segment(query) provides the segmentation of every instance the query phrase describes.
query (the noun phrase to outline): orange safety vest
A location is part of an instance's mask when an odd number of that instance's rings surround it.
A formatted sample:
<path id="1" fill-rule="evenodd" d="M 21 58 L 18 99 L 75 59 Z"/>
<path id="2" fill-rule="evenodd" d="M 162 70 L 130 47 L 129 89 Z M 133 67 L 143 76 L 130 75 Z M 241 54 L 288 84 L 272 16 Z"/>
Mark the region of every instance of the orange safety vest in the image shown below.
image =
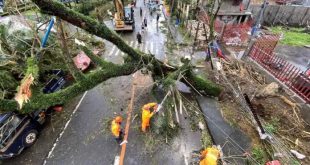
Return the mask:
<path id="1" fill-rule="evenodd" d="M 113 120 L 111 124 L 111 130 L 112 134 L 116 137 L 119 137 L 120 135 L 121 127 L 119 123 L 115 122 L 115 120 Z"/>
<path id="2" fill-rule="evenodd" d="M 219 150 L 217 148 L 213 147 L 212 148 L 208 148 L 203 151 L 202 150 L 201 156 L 204 158 L 200 161 L 200 165 L 217 165 L 217 161 L 220 154 Z"/>
<path id="3" fill-rule="evenodd" d="M 150 120 L 154 113 L 149 111 L 150 110 L 147 110 L 143 109 L 142 114 L 142 124 L 146 126 L 149 126 Z"/>
<path id="4" fill-rule="evenodd" d="M 155 113 L 151 112 L 150 113 L 150 108 L 151 108 L 157 105 L 157 103 L 147 103 L 149 104 L 145 104 L 142 109 L 142 124 L 146 125 L 144 126 L 149 126 L 150 120 L 150 119 L 153 115 Z"/>

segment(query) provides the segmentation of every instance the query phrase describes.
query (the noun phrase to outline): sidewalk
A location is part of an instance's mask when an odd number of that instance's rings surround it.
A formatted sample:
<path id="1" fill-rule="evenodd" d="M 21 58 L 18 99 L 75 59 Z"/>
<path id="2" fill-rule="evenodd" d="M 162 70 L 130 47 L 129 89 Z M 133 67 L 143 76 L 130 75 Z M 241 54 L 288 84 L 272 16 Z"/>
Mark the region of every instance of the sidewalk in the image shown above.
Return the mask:
<path id="1" fill-rule="evenodd" d="M 180 44 L 184 43 L 183 42 L 183 38 L 182 36 L 174 24 L 171 23 L 171 18 L 169 13 L 168 15 L 168 11 L 167 13 L 165 6 L 163 5 L 162 11 L 165 18 L 166 19 L 168 28 L 172 36 L 172 37 L 175 41 L 175 43 Z"/>
<path id="2" fill-rule="evenodd" d="M 224 148 L 222 148 L 224 156 L 226 161 L 233 162 L 237 164 L 246 164 L 247 160 L 242 157 L 242 155 L 249 151 L 251 147 L 251 139 L 243 133 L 240 129 L 233 127 L 228 123 L 223 118 L 217 104 L 217 101 L 214 99 L 201 96 L 196 98 L 201 109 L 204 114 L 207 125 L 210 133 L 215 145 L 219 145 Z"/>

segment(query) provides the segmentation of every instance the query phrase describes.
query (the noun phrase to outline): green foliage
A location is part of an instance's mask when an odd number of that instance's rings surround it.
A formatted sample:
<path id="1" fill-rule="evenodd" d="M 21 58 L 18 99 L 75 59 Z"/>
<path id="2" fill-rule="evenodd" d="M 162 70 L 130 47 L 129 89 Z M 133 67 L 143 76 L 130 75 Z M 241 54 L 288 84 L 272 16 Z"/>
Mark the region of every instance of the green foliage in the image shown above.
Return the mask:
<path id="1" fill-rule="evenodd" d="M 156 121 L 154 128 L 156 134 L 161 136 L 166 137 L 170 140 L 177 134 L 179 130 L 175 123 L 173 121 L 171 113 L 165 113 L 165 115 L 159 115 L 157 120 Z"/>
<path id="2" fill-rule="evenodd" d="M 96 5 L 95 3 L 99 3 L 97 2 L 94 3 L 94 1 L 87 1 L 89 2 L 82 0 L 84 1 L 81 1 L 78 7 L 77 6 L 75 10 L 76 10 L 81 13 L 85 15 L 89 15 L 89 12 L 93 10 L 94 10 L 94 9 Z"/>
<path id="3" fill-rule="evenodd" d="M 260 165 L 264 165 L 267 160 L 267 157 L 265 151 L 260 147 L 257 146 L 253 147 L 251 154 L 252 156 Z"/>
<path id="4" fill-rule="evenodd" d="M 158 137 L 156 134 L 152 133 L 147 133 L 143 136 L 143 140 L 145 145 L 144 149 L 149 153 L 153 153 L 157 150 L 155 150 L 158 146 L 159 145 L 162 143 L 162 137 Z"/>
<path id="5" fill-rule="evenodd" d="M 272 133 L 276 133 L 278 131 L 279 123 L 280 125 L 279 120 L 279 119 L 275 117 L 272 117 L 271 121 L 268 123 L 264 125 L 264 130 L 265 128 L 267 132 Z"/>
<path id="6" fill-rule="evenodd" d="M 194 1 L 190 0 L 182 0 L 182 3 L 189 4 L 190 4 Z"/>
<path id="7" fill-rule="evenodd" d="M 213 142 L 212 144 L 212 140 L 207 130 L 202 130 L 201 135 L 201 137 L 202 147 L 205 148 L 212 146 Z"/>
<path id="8" fill-rule="evenodd" d="M 158 114 L 156 121 L 154 121 L 154 126 L 152 129 L 156 134 L 168 139 L 169 140 L 170 140 L 177 135 L 179 131 L 179 127 L 178 126 L 174 121 L 172 114 L 173 109 L 175 109 L 172 106 L 172 98 L 167 98 L 166 102 L 164 106 L 164 110 L 161 112 L 164 114 Z"/>
<path id="9" fill-rule="evenodd" d="M 6 38 L 7 32 L 7 30 L 4 24 L 3 26 L 1 23 L 0 28 L 0 36 L 1 40 Z"/>
<path id="10" fill-rule="evenodd" d="M 33 36 L 30 31 L 23 31 L 17 30 L 19 31 L 14 31 L 13 33 L 8 35 L 7 39 L 10 46 L 21 54 L 26 55 L 30 55 L 30 50 L 32 43 Z"/>
<path id="11" fill-rule="evenodd" d="M 271 27 L 273 33 L 279 34 L 283 33 L 284 37 L 281 41 L 280 39 L 280 43 L 284 45 L 297 46 L 299 46 L 310 45 L 310 33 L 305 32 L 305 29 L 303 28 L 289 28 L 289 29 L 281 27 L 282 26 Z"/>
<path id="12" fill-rule="evenodd" d="M 77 11 L 85 15 L 89 15 L 91 11 L 93 11 L 96 7 L 104 5 L 109 2 L 110 2 L 112 1 L 102 0 L 84 0 L 80 2 L 80 3 L 76 8 Z"/>
<path id="13" fill-rule="evenodd" d="M 153 57 L 146 56 L 142 53 L 133 49 L 124 42 L 118 35 L 103 24 L 101 24 L 96 20 L 64 7 L 63 4 L 56 1 L 33 0 L 42 10 L 43 12 L 55 15 L 79 27 L 90 33 L 106 39 L 118 46 L 121 50 L 127 52 L 137 63 L 127 63 L 123 66 L 108 64 L 101 68 L 84 75 L 85 79 L 77 82 L 70 86 L 55 93 L 49 94 L 43 94 L 39 92 L 35 92 L 31 98 L 30 102 L 26 103 L 22 111 L 24 113 L 32 112 L 37 109 L 46 108 L 58 104 L 65 104 L 69 100 L 86 91 L 94 87 L 98 84 L 112 77 L 116 77 L 129 74 L 142 67 L 137 62 L 142 59 L 146 63 L 152 59 Z M 159 120 L 161 130 L 166 130 L 166 136 L 172 137 L 174 130 L 178 127 L 173 122 L 171 112 L 169 109 L 160 121 Z M 0 100 L 0 106 L 2 110 L 10 111 L 17 107 L 16 102 L 11 100 Z M 172 78 L 176 79 L 180 72 L 189 68 L 188 65 L 183 65 L 178 72 L 173 70 Z M 29 68 L 33 71 L 28 72 L 36 72 L 36 68 Z M 52 64 L 54 61 L 50 60 L 46 65 Z M 28 41 L 21 42 L 29 46 Z M 157 65 L 161 67 L 164 68 L 162 64 Z M 30 64 L 35 61 L 30 60 Z M 30 56 L 22 56 L 26 58 Z M 168 69 L 165 73 L 169 73 Z M 50 54 L 53 54 L 52 49 Z M 171 82 L 169 79 L 167 83 Z M 156 63 L 154 66 L 157 67 Z"/>
<path id="14" fill-rule="evenodd" d="M 288 164 L 293 165 L 301 165 L 301 163 L 297 160 L 290 160 L 292 161 Z"/>
<path id="15" fill-rule="evenodd" d="M 176 81 L 175 79 L 171 78 L 168 76 L 167 78 L 163 80 L 162 84 L 165 89 L 169 89 L 171 87 L 169 86 L 174 86 Z"/>
<path id="16" fill-rule="evenodd" d="M 221 89 L 218 85 L 207 79 L 203 79 L 202 77 L 195 75 L 192 73 L 187 73 L 187 77 L 189 78 L 188 82 L 189 80 L 195 88 L 199 91 L 203 91 L 204 92 L 208 95 L 215 96 L 219 96 L 220 92 L 221 94 Z"/>
<path id="17" fill-rule="evenodd" d="M 9 71 L 4 70 L 0 70 L 0 89 L 5 90 L 15 90 L 18 84 L 17 80 L 15 80 L 15 79 Z"/>
<path id="18" fill-rule="evenodd" d="M 8 45 L 7 40 L 8 33 L 7 29 L 5 25 L 0 25 L 0 34 L 1 48 L 2 52 L 1 50 L 1 54 L 10 53 L 12 52 L 12 48 Z M 6 59 L 1 58 L 1 61 Z M 3 54 L 2 56 L 4 56 Z"/>
<path id="19" fill-rule="evenodd" d="M 54 105 L 60 104 L 64 104 L 73 98 L 94 87 L 99 83 L 104 81 L 108 79 L 108 78 L 131 74 L 135 70 L 137 65 L 130 64 L 126 64 L 123 66 L 118 66 L 112 64 L 108 65 L 105 71 L 99 70 L 93 72 L 86 75 L 86 78 L 81 81 L 79 81 L 68 87 L 57 92 L 49 94 L 44 94 L 40 92 L 38 93 L 34 93 L 30 101 L 23 106 L 22 113 L 28 113 L 40 108 L 41 109 L 47 108 Z M 9 101 L 0 101 L 1 110 L 5 111 L 9 111 L 17 107 L 16 101 L 11 100 Z"/>
<path id="20" fill-rule="evenodd" d="M 28 75 L 32 74 L 32 76 L 36 79 L 37 79 L 39 71 L 39 67 L 38 67 L 36 59 L 34 57 L 31 57 L 27 58 L 27 68 L 26 75 Z"/>

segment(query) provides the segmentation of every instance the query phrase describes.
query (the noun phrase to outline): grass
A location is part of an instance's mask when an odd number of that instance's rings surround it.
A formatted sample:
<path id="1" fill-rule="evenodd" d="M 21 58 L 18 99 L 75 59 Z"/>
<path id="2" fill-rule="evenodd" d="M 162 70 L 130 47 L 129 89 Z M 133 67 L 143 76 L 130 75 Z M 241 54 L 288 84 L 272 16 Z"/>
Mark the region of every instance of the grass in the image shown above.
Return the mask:
<path id="1" fill-rule="evenodd" d="M 288 29 L 288 30 L 282 27 L 278 26 L 271 28 L 272 32 L 276 34 L 280 34 L 283 33 L 284 37 L 281 41 L 280 39 L 280 43 L 284 45 L 297 46 L 299 46 L 310 45 L 310 34 L 305 32 L 304 33 L 304 28 L 292 28 Z"/>
<path id="2" fill-rule="evenodd" d="M 289 163 L 292 165 L 301 165 L 301 163 L 297 160 L 293 160 Z"/>
<path id="3" fill-rule="evenodd" d="M 275 117 L 273 117 L 270 122 L 264 125 L 265 130 L 269 133 L 276 133 L 278 131 L 279 123 L 279 119 Z"/>
<path id="4" fill-rule="evenodd" d="M 207 130 L 202 130 L 201 135 L 201 141 L 203 148 L 206 148 L 212 146 L 213 143 L 212 142 L 211 136 L 209 134 Z"/>
<path id="5" fill-rule="evenodd" d="M 158 146 L 159 145 L 162 143 L 163 139 L 162 137 L 159 137 L 154 134 L 155 133 L 149 132 L 147 133 L 143 136 L 143 141 L 145 145 L 145 152 L 149 153 L 153 153 L 157 150 L 155 150 Z"/>
<path id="6" fill-rule="evenodd" d="M 266 164 L 264 163 L 267 162 L 267 157 L 265 152 L 261 147 L 255 146 L 254 146 L 251 153 L 252 157 L 261 165 L 262 165 Z"/>

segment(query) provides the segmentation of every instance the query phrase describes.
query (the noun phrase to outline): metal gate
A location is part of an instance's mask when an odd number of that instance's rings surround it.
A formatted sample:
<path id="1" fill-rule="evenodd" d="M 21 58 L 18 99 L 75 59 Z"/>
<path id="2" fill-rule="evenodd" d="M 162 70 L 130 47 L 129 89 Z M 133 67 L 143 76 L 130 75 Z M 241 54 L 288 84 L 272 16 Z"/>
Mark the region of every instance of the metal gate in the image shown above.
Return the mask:
<path id="1" fill-rule="evenodd" d="M 308 103 L 310 103 L 310 75 L 308 75 L 297 67 L 291 64 L 283 58 L 279 57 L 274 54 L 274 49 L 279 39 L 279 36 L 268 35 L 260 38 L 255 42 L 250 51 L 249 56 L 272 74 L 279 80 L 290 88 L 297 94 L 301 97 Z"/>

